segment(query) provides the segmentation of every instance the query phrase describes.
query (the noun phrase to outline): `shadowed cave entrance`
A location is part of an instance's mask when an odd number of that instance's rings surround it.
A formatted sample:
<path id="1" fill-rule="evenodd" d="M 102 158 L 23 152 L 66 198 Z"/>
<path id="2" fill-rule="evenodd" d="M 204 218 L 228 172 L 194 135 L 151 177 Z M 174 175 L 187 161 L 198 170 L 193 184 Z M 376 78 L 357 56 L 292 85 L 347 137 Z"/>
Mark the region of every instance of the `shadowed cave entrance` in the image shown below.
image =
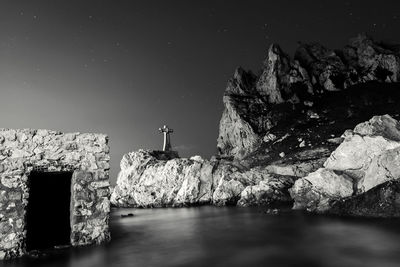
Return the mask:
<path id="1" fill-rule="evenodd" d="M 27 251 L 35 250 L 48 249 L 57 246 L 70 245 L 70 236 L 71 232 L 70 219 L 71 193 L 71 186 L 72 172 L 45 172 L 33 171 L 29 176 L 29 197 L 26 218 L 26 227 L 27 231 L 26 238 L 26 247 Z"/>

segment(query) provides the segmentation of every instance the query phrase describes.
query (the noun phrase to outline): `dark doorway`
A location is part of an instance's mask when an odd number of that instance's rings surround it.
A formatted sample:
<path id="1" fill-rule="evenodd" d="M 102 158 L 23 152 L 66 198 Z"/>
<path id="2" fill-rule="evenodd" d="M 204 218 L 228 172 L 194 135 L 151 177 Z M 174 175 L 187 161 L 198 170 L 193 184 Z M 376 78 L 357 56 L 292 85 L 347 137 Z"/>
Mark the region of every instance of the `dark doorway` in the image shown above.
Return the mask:
<path id="1" fill-rule="evenodd" d="M 52 248 L 56 246 L 70 245 L 70 235 L 71 231 L 70 224 L 71 179 L 72 177 L 72 172 L 40 172 L 32 171 L 29 177 L 29 198 L 27 210 L 26 224 L 27 230 L 26 245 L 28 251 L 35 250 Z"/>

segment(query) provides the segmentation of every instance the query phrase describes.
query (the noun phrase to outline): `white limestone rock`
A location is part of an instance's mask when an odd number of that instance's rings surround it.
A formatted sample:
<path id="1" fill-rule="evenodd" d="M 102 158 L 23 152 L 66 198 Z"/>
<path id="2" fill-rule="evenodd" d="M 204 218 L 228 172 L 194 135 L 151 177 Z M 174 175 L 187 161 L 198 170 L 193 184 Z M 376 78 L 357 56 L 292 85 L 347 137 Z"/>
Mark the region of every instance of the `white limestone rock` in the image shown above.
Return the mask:
<path id="1" fill-rule="evenodd" d="M 294 181 L 294 177 L 288 176 L 275 176 L 271 175 L 267 178 L 266 178 L 255 185 L 247 186 L 241 193 L 240 199 L 237 204 L 240 206 L 254 206 L 265 205 L 272 206 L 270 205 L 289 203 L 293 200 L 292 199 L 289 194 L 288 189 L 293 185 Z"/>
<path id="2" fill-rule="evenodd" d="M 353 183 L 351 178 L 338 174 L 331 170 L 323 168 L 318 169 L 318 170 L 295 182 L 293 187 L 289 191 L 295 202 L 293 209 L 306 209 L 310 211 L 317 211 L 321 212 L 327 210 L 329 207 L 329 201 L 333 199 L 339 199 L 353 195 Z"/>
<path id="3" fill-rule="evenodd" d="M 280 182 L 278 176 L 271 181 L 268 168 L 262 168 L 244 169 L 240 166 L 235 166 L 232 162 L 224 161 L 211 161 L 205 160 L 198 156 L 189 159 L 181 158 L 174 158 L 167 160 L 160 160 L 163 152 L 141 150 L 126 154 L 121 161 L 121 170 L 118 177 L 117 184 L 113 191 L 111 198 L 112 205 L 126 207 L 153 207 L 180 206 L 206 204 L 223 205 L 236 205 L 246 187 L 256 185 L 266 179 L 273 190 L 262 194 L 266 201 L 258 198 L 254 204 L 268 204 L 270 199 L 280 201 L 279 195 L 288 195 L 287 188 L 291 186 L 294 182 L 284 176 Z M 290 185 L 285 187 L 278 186 L 279 183 L 287 185 L 288 181 L 292 181 Z M 252 205 L 251 199 L 246 199 L 246 205 Z M 286 202 L 286 197 L 281 199 Z M 280 190 L 285 192 L 277 192 Z"/>
<path id="4" fill-rule="evenodd" d="M 301 209 L 306 209 L 312 211 L 325 211 L 329 209 L 331 204 L 331 200 L 337 200 L 355 194 L 361 194 L 381 184 L 391 180 L 395 180 L 400 178 L 400 123 L 388 115 L 376 116 L 368 121 L 357 125 L 353 131 L 347 131 L 343 134 L 344 140 L 330 156 L 324 164 L 324 168 L 312 173 L 305 177 L 296 181 L 290 192 L 295 201 L 294 208 Z"/>
<path id="5" fill-rule="evenodd" d="M 118 177 L 117 184 L 111 196 L 111 200 L 114 205 L 120 206 L 143 207 L 158 207 L 188 205 L 202 202 L 210 202 L 211 198 L 209 193 L 212 183 L 212 167 L 211 163 L 200 158 L 190 159 L 175 158 L 167 160 L 159 160 L 166 155 L 159 151 L 154 151 L 141 150 L 126 154 L 121 161 L 121 170 Z"/>

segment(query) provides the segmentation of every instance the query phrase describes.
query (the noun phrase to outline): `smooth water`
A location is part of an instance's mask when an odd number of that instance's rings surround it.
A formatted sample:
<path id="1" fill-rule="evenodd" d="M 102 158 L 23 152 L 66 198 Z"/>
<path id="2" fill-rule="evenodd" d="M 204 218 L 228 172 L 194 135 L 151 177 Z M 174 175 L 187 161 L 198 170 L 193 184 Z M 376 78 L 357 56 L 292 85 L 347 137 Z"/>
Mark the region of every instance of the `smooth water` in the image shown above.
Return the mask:
<path id="1" fill-rule="evenodd" d="M 205 206 L 205 207 L 169 209 L 113 209 L 111 221 L 112 241 L 107 245 L 59 250 L 41 259 L 23 259 L 6 262 L 4 266 L 77 266 L 81 267 L 124 266 L 202 266 L 308 266 L 358 266 L 362 267 L 377 266 L 400 266 L 400 220 L 387 220 L 357 219 L 321 216 L 314 216 L 292 211 L 285 211 L 278 215 L 270 215 L 263 213 L 263 209 L 255 208 L 217 207 Z M 134 217 L 121 218 L 120 214 L 135 213 Z"/>

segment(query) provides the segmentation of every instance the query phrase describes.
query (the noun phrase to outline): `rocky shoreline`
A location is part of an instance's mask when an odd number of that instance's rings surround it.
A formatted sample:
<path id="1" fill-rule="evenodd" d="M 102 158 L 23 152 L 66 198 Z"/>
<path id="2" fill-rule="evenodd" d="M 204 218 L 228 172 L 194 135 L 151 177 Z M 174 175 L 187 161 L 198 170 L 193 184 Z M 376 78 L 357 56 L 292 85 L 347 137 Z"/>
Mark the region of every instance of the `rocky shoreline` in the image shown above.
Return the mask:
<path id="1" fill-rule="evenodd" d="M 398 183 L 394 181 L 400 177 L 400 166 L 398 162 L 400 134 L 400 108 L 397 104 L 400 100 L 400 46 L 378 43 L 363 34 L 349 41 L 346 47 L 340 51 L 328 49 L 318 44 L 300 44 L 293 60 L 275 44 L 271 45 L 259 77 L 238 67 L 228 84 L 223 98 L 224 110 L 220 123 L 217 144 L 219 154 L 210 160 L 196 156 L 186 159 L 169 152 L 142 150 L 126 154 L 121 161 L 121 171 L 111 198 L 112 204 L 119 207 L 175 207 L 207 204 L 248 206 L 261 205 L 271 208 L 281 205 L 293 205 L 293 209 L 304 209 L 311 212 L 358 216 L 381 217 L 399 217 Z"/>

